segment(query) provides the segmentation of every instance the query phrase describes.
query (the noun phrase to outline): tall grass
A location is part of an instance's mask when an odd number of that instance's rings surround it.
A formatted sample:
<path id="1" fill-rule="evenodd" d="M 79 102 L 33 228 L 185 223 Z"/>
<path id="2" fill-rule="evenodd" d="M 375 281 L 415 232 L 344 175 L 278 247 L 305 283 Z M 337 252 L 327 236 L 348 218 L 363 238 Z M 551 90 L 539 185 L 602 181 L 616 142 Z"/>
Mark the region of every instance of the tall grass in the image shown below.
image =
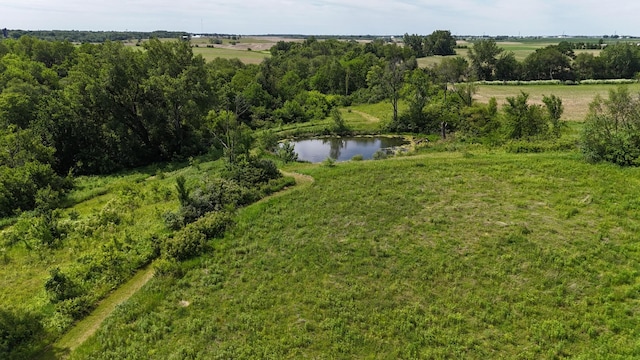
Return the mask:
<path id="1" fill-rule="evenodd" d="M 640 170 L 585 164 L 577 153 L 511 154 L 478 151 L 467 153 L 440 153 L 380 161 L 351 162 L 329 167 L 305 164 L 288 167 L 314 177 L 314 184 L 241 210 L 235 230 L 216 244 L 213 252 L 183 265 L 184 276 L 157 278 L 117 311 L 92 339 L 72 355 L 72 359 L 134 357 L 157 358 L 446 358 L 632 358 L 640 356 L 637 344 L 640 326 L 636 315 L 640 272 L 638 239 L 640 210 L 637 194 L 640 189 Z"/>

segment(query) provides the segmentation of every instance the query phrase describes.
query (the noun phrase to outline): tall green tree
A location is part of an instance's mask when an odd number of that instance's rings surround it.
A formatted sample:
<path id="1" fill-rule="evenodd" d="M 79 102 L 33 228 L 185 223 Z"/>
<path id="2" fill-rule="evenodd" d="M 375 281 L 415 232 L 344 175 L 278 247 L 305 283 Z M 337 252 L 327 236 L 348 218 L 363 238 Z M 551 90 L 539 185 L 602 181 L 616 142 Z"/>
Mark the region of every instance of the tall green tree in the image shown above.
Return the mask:
<path id="1" fill-rule="evenodd" d="M 474 42 L 473 46 L 468 51 L 468 56 L 471 61 L 471 65 L 476 76 L 480 80 L 493 80 L 495 75 L 498 58 L 497 58 L 503 51 L 503 49 L 499 47 L 493 39 L 483 39 L 478 41 Z"/>
<path id="2" fill-rule="evenodd" d="M 455 49 L 457 43 L 455 38 L 454 38 L 449 30 L 436 30 L 431 34 L 427 36 L 424 40 L 425 53 L 428 55 L 438 55 L 443 56 L 454 55 L 456 54 Z"/>

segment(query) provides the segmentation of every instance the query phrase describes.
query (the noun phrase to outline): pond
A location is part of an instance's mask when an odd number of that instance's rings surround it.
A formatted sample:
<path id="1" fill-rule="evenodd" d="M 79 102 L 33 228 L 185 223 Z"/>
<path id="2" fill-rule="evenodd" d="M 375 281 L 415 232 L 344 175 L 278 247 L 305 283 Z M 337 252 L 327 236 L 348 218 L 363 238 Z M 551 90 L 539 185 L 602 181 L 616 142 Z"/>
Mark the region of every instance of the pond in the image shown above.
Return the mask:
<path id="1" fill-rule="evenodd" d="M 408 144 L 404 138 L 393 137 L 330 137 L 324 138 L 312 139 L 293 141 L 295 151 L 298 155 L 298 160 L 316 163 L 321 162 L 327 158 L 330 157 L 338 161 L 344 161 L 349 160 L 356 155 L 362 155 L 363 159 L 367 160 L 372 158 L 374 153 L 379 150 L 384 150 Z"/>

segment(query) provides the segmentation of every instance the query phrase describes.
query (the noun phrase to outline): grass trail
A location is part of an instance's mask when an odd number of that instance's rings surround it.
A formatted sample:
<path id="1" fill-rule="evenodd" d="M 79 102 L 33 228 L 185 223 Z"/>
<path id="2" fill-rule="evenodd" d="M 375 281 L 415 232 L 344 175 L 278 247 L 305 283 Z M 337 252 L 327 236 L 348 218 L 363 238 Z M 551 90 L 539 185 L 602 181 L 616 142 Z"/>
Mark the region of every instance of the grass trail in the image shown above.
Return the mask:
<path id="1" fill-rule="evenodd" d="M 146 284 L 154 276 L 154 267 L 150 265 L 137 273 L 133 278 L 115 291 L 107 298 L 101 302 L 97 308 L 88 316 L 77 324 L 58 341 L 51 346 L 39 359 L 43 360 L 67 358 L 71 352 L 81 345 L 96 332 L 105 319 L 115 310 L 117 306 L 125 302 Z M 315 181 L 311 176 L 293 172 L 283 172 L 283 175 L 293 177 L 296 182 L 296 188 L 309 185 Z M 280 196 L 288 192 L 287 189 L 271 195 L 260 200 L 261 203 L 273 197 Z"/>
<path id="2" fill-rule="evenodd" d="M 154 274 L 153 266 L 149 265 L 138 273 L 125 284 L 113 292 L 110 296 L 103 300 L 93 312 L 83 320 L 79 322 L 47 351 L 39 359 L 58 359 L 65 358 L 68 354 L 79 346 L 87 339 L 96 332 L 102 323 L 115 309 L 120 304 L 126 301 L 151 279 Z"/>

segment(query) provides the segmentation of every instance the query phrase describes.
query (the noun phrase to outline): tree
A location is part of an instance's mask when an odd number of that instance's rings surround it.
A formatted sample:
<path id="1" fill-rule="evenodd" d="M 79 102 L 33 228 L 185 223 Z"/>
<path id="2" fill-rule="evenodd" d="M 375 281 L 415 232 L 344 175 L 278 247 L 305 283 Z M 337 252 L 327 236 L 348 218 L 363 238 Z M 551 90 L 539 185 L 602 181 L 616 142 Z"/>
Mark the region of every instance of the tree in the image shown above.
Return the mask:
<path id="1" fill-rule="evenodd" d="M 440 55 L 442 56 L 455 55 L 456 39 L 452 36 L 450 31 L 446 30 L 435 30 L 432 34 L 427 36 L 424 40 L 425 53 L 428 55 Z"/>
<path id="2" fill-rule="evenodd" d="M 390 59 L 387 64 L 382 79 L 383 87 L 386 91 L 392 104 L 393 110 L 393 120 L 391 121 L 397 122 L 398 118 L 398 105 L 400 97 L 400 92 L 402 88 L 404 80 L 404 74 L 406 70 L 406 65 L 399 59 Z"/>
<path id="3" fill-rule="evenodd" d="M 564 111 L 564 108 L 561 99 L 553 94 L 549 96 L 543 95 L 543 100 L 542 100 L 545 105 L 547 112 L 548 119 L 551 124 L 551 133 L 556 137 L 560 137 L 562 128 L 563 128 L 563 123 L 559 122 Z"/>
<path id="4" fill-rule="evenodd" d="M 409 106 L 407 111 L 400 115 L 396 121 L 390 124 L 390 130 L 395 131 L 428 132 L 434 128 L 430 118 L 424 112 L 424 107 L 428 104 L 430 99 L 437 91 L 433 86 L 432 81 L 428 73 L 423 69 L 418 68 L 407 72 L 404 86 L 402 90 L 402 95 L 407 101 Z"/>
<path id="5" fill-rule="evenodd" d="M 511 52 L 502 52 L 499 56 L 496 62 L 495 69 L 495 78 L 502 81 L 517 80 L 520 76 L 520 70 L 521 66 L 515 57 L 515 53 Z"/>
<path id="6" fill-rule="evenodd" d="M 635 45 L 620 43 L 607 46 L 602 52 L 600 56 L 602 59 L 609 78 L 617 78 L 632 79 L 640 70 L 640 49 Z"/>
<path id="7" fill-rule="evenodd" d="M 427 54 L 425 50 L 425 38 L 421 36 L 416 34 L 410 35 L 407 33 L 405 33 L 403 39 L 404 45 L 412 49 L 416 57 L 419 58 L 425 57 Z"/>
<path id="8" fill-rule="evenodd" d="M 235 164 L 237 159 L 242 155 L 248 157 L 254 138 L 250 129 L 246 124 L 239 122 L 237 117 L 233 112 L 227 111 L 223 111 L 217 112 L 212 110 L 208 115 L 206 120 L 212 134 L 222 148 L 229 164 Z"/>
<path id="9" fill-rule="evenodd" d="M 595 79 L 601 79 L 606 77 L 605 70 L 605 65 L 602 57 L 597 57 L 590 53 L 579 53 L 575 58 L 573 62 L 574 72 L 578 80 Z"/>
<path id="10" fill-rule="evenodd" d="M 529 94 L 522 92 L 517 97 L 507 97 L 507 102 L 503 107 L 503 113 L 505 134 L 508 139 L 517 139 L 537 137 L 546 133 L 547 129 L 546 119 L 540 105 L 532 105 L 528 104 L 528 100 Z"/>
<path id="11" fill-rule="evenodd" d="M 469 49 L 468 54 L 471 61 L 471 65 L 476 75 L 479 80 L 493 80 L 496 70 L 497 56 L 503 52 L 503 49 L 499 48 L 494 39 L 483 39 L 474 43 L 472 48 Z"/>
<path id="12" fill-rule="evenodd" d="M 631 96 L 627 87 L 619 87 L 618 89 L 609 91 L 608 99 L 604 99 L 598 94 L 590 105 L 589 112 L 585 121 L 584 129 L 581 138 L 582 150 L 587 161 L 594 162 L 606 161 L 625 166 L 640 166 L 640 95 Z"/>
<path id="13" fill-rule="evenodd" d="M 538 49 L 526 57 L 523 63 L 523 70 L 526 79 L 537 80 L 571 80 L 574 78 L 571 66 L 571 58 L 561 52 L 557 46 L 548 46 L 544 48 Z"/>

